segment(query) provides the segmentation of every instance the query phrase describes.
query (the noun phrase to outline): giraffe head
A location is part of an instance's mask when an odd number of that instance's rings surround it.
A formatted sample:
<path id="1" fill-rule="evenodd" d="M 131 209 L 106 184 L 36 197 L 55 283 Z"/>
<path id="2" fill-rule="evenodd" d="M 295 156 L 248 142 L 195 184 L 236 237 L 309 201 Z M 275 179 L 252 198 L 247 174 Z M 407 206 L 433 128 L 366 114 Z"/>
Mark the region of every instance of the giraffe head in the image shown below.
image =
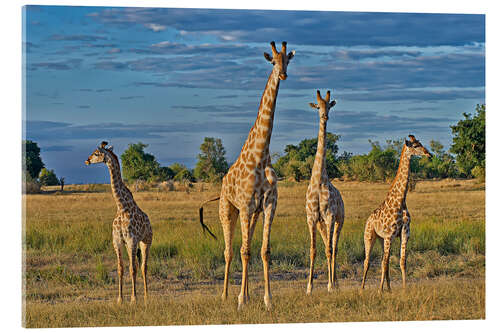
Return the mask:
<path id="1" fill-rule="evenodd" d="M 287 54 L 286 51 L 286 47 L 287 43 L 283 41 L 281 50 L 278 54 L 274 40 L 271 43 L 272 52 L 272 56 L 265 52 L 264 51 L 264 55 L 265 59 L 272 63 L 279 76 L 279 80 L 286 80 L 287 76 L 287 67 L 290 61 L 295 55 L 295 50 L 292 51 Z"/>
<path id="2" fill-rule="evenodd" d="M 408 136 L 410 140 L 405 140 L 405 144 L 407 152 L 411 155 L 416 155 L 423 156 L 432 157 L 432 154 L 411 134 Z"/>
<path id="3" fill-rule="evenodd" d="M 105 163 L 110 159 L 110 155 L 113 149 L 112 145 L 106 148 L 107 142 L 103 141 L 97 148 L 88 158 L 85 162 L 86 165 L 94 164 L 99 163 Z"/>
<path id="4" fill-rule="evenodd" d="M 321 119 L 327 121 L 328 119 L 329 110 L 336 104 L 336 100 L 334 100 L 330 101 L 330 91 L 328 90 L 324 99 L 322 98 L 319 90 L 317 90 L 317 104 L 313 103 L 309 103 L 309 104 L 312 108 L 317 109 L 319 110 L 319 114 Z"/>

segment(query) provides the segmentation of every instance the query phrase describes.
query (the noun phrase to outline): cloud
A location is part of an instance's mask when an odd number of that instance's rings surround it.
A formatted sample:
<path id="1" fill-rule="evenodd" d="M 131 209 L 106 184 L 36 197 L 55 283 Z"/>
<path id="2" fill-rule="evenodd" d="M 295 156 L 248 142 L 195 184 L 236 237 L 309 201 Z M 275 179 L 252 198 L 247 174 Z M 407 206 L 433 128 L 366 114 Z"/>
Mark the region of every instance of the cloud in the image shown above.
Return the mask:
<path id="1" fill-rule="evenodd" d="M 101 40 L 105 40 L 108 38 L 106 37 L 95 35 L 70 35 L 54 34 L 49 37 L 48 40 L 53 41 L 83 41 L 92 42 Z"/>
<path id="2" fill-rule="evenodd" d="M 386 50 L 368 49 L 366 50 L 341 50 L 333 52 L 333 56 L 336 57 L 347 60 L 359 60 L 369 58 L 389 57 L 393 58 L 398 57 L 417 57 L 422 55 L 422 51 L 417 51 L 409 50 L 405 51 L 395 50 Z"/>
<path id="3" fill-rule="evenodd" d="M 152 23 L 147 23 L 146 25 L 145 23 L 145 27 L 156 32 L 162 31 L 166 29 L 166 26 L 158 24 Z"/>
<path id="4" fill-rule="evenodd" d="M 364 45 L 391 46 L 395 45 L 418 46 L 447 45 L 463 45 L 485 41 L 485 15 L 445 14 L 383 13 L 316 11 L 231 10 L 209 9 L 155 8 L 111 8 L 94 12 L 88 15 L 102 24 L 118 27 L 131 27 L 136 25 L 159 26 L 177 30 L 182 37 L 197 34 L 216 36 L 220 41 L 268 42 L 272 39 L 294 41 L 295 44 L 310 45 L 341 45 L 345 46 Z M 323 31 L 329 33 L 317 33 Z"/>
<path id="5" fill-rule="evenodd" d="M 127 138 L 135 140 L 161 138 L 168 134 L 177 133 L 204 133 L 237 134 L 247 133 L 252 125 L 247 121 L 219 121 L 197 122 L 178 122 L 166 124 L 134 124 L 112 123 L 103 123 L 80 125 L 60 122 L 46 121 L 28 121 L 26 123 L 26 134 L 27 138 L 37 141 L 44 140 L 55 140 L 59 141 L 72 140 L 94 139 L 98 140 L 102 138 Z"/>
<path id="6" fill-rule="evenodd" d="M 136 99 L 143 98 L 146 96 L 123 96 L 119 98 L 122 100 L 127 100 Z"/>
<path id="7" fill-rule="evenodd" d="M 82 59 L 67 59 L 69 60 L 64 60 L 53 62 L 42 62 L 32 63 L 32 64 L 28 66 L 28 70 L 36 70 L 40 69 L 55 70 L 69 70 L 76 69 L 80 68 L 80 67 L 82 63 Z"/>
<path id="8" fill-rule="evenodd" d="M 121 49 L 119 48 L 113 48 L 105 52 L 108 54 L 110 54 L 121 53 Z"/>

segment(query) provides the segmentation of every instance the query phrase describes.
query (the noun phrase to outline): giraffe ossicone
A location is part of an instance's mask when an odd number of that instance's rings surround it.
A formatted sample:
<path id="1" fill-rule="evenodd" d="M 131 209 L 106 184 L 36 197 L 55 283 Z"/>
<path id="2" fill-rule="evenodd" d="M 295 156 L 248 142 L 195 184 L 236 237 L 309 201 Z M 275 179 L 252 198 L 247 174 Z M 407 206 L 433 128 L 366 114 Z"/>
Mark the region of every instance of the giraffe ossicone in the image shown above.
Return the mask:
<path id="1" fill-rule="evenodd" d="M 121 303 L 123 299 L 122 288 L 123 290 L 123 274 L 122 247 L 124 243 L 128 253 L 130 274 L 132 282 L 132 287 L 131 302 L 136 302 L 137 247 L 139 246 L 141 251 L 141 269 L 144 282 L 144 298 L 146 302 L 148 292 L 147 275 L 147 263 L 153 235 L 151 225 L 148 216 L 139 208 L 134 199 L 132 194 L 123 181 L 121 176 L 119 160 L 112 150 L 112 146 L 106 148 L 107 142 L 103 141 L 84 163 L 88 165 L 100 163 L 106 164 L 109 170 L 112 193 L 117 206 L 117 212 L 112 227 L 112 235 L 113 245 L 117 258 L 117 266 L 119 280 L 118 303 Z"/>
<path id="2" fill-rule="evenodd" d="M 318 110 L 320 121 L 318 135 L 317 149 L 309 185 L 306 194 L 306 208 L 307 222 L 310 233 L 310 268 L 307 289 L 307 294 L 311 294 L 313 287 L 314 266 L 316 254 L 316 229 L 318 228 L 321 236 L 325 245 L 325 250 L 328 266 L 328 292 L 338 285 L 336 270 L 336 259 L 339 237 L 344 221 L 344 205 L 342 197 L 338 189 L 333 186 L 329 179 L 326 168 L 326 128 L 330 109 L 336 104 L 335 100 L 330 101 L 330 91 L 327 91 L 325 98 L 322 98 L 319 90 L 317 90 L 317 103 L 308 103 L 311 107 Z"/>
<path id="3" fill-rule="evenodd" d="M 398 170 L 386 198 L 382 203 L 368 218 L 366 222 L 364 234 L 365 257 L 362 283 L 360 289 L 364 289 L 366 278 L 370 263 L 370 254 L 376 238 L 383 240 L 383 257 L 381 265 L 381 279 L 379 287 L 379 292 L 383 292 L 384 280 L 387 282 L 387 289 L 390 290 L 389 266 L 390 250 L 392 242 L 395 238 L 399 236 L 401 240 L 400 257 L 400 265 L 402 276 L 402 284 L 404 289 L 406 286 L 406 248 L 410 233 L 410 215 L 406 205 L 406 199 L 410 169 L 410 163 L 412 155 L 432 157 L 429 152 L 413 135 L 409 135 L 409 140 L 405 140 L 401 154 Z"/>
<path id="4" fill-rule="evenodd" d="M 238 299 L 239 310 L 249 299 L 248 290 L 248 266 L 250 258 L 250 246 L 256 223 L 262 211 L 264 218 L 263 235 L 261 253 L 264 275 L 264 299 L 267 309 L 271 309 L 271 298 L 269 274 L 270 248 L 270 233 L 277 202 L 277 177 L 271 165 L 269 146 L 272 132 L 276 102 L 280 81 L 287 79 L 287 68 L 290 61 L 295 56 L 295 51 L 287 52 L 287 44 L 283 41 L 281 51 L 277 51 L 275 43 L 271 42 L 272 55 L 264 53 L 265 59 L 271 63 L 273 67 L 262 96 L 256 121 L 250 131 L 238 158 L 223 178 L 220 196 L 209 200 L 203 203 L 200 208 L 200 222 L 202 222 L 203 212 L 202 207 L 206 202 L 219 200 L 219 217 L 223 229 L 225 244 L 225 277 L 222 298 L 227 300 L 229 277 L 229 269 L 233 257 L 232 242 L 237 219 L 240 217 L 242 236 L 242 243 L 240 251 L 243 269 L 242 276 L 241 289 Z"/>

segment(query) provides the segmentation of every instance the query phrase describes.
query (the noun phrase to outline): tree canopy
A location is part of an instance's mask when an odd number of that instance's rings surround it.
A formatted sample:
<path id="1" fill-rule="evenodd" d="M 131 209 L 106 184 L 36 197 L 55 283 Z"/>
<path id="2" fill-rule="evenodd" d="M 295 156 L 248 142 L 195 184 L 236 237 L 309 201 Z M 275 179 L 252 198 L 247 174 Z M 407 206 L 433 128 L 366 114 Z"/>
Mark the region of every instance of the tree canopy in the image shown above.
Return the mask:
<path id="1" fill-rule="evenodd" d="M 317 149 L 318 138 L 314 138 L 310 139 L 304 139 L 297 145 L 290 144 L 285 147 L 285 154 L 279 158 L 273 166 L 279 177 L 291 177 L 298 181 L 310 178 Z M 325 146 L 326 148 L 326 168 L 329 177 L 334 178 L 340 175 L 337 165 L 338 161 L 336 154 L 338 153 L 338 147 L 336 143 L 341 136 L 328 132 L 326 136 Z"/>
<path id="2" fill-rule="evenodd" d="M 59 180 L 54 171 L 55 170 L 49 170 L 45 168 L 43 168 L 40 173 L 39 178 L 40 184 L 45 186 L 58 185 L 60 184 Z"/>
<path id="3" fill-rule="evenodd" d="M 456 125 L 451 126 L 453 137 L 453 143 L 450 148 L 451 153 L 456 154 L 456 161 L 458 170 L 463 176 L 470 177 L 474 168 L 484 170 L 485 166 L 485 104 L 479 105 L 476 106 L 476 112 L 474 116 L 470 114 L 466 113 L 463 114 L 465 119 L 460 120 Z"/>
<path id="4" fill-rule="evenodd" d="M 225 150 L 222 144 L 222 140 L 219 138 L 205 137 L 203 142 L 200 147 L 200 154 L 198 154 L 198 161 L 194 170 L 194 176 L 198 179 L 205 181 L 220 181 L 228 170 L 228 164 L 225 155 Z"/>
<path id="5" fill-rule="evenodd" d="M 168 179 L 167 177 L 172 174 L 164 167 L 162 168 L 153 155 L 143 151 L 148 145 L 141 142 L 134 144 L 129 144 L 128 148 L 123 153 L 121 156 L 122 166 L 122 172 L 123 176 L 127 181 L 131 181 L 139 179 L 144 180 L 157 180 L 159 181 Z"/>
<path id="6" fill-rule="evenodd" d="M 37 179 L 42 169 L 45 166 L 40 156 L 40 149 L 37 143 L 30 140 L 25 140 L 22 145 L 23 149 L 23 169 L 30 175 L 32 179 Z"/>

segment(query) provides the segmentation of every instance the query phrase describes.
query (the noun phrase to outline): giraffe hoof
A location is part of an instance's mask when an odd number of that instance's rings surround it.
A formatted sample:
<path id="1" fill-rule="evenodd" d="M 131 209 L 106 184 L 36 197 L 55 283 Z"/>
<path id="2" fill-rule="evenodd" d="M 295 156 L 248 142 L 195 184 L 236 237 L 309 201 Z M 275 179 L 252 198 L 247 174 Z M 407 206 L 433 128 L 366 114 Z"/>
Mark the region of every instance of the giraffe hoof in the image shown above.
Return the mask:
<path id="1" fill-rule="evenodd" d="M 271 297 L 269 296 L 264 296 L 264 302 L 267 310 L 270 311 L 272 310 Z"/>
<path id="2" fill-rule="evenodd" d="M 310 284 L 308 284 L 307 288 L 306 295 L 311 295 L 312 291 L 312 285 Z"/>

